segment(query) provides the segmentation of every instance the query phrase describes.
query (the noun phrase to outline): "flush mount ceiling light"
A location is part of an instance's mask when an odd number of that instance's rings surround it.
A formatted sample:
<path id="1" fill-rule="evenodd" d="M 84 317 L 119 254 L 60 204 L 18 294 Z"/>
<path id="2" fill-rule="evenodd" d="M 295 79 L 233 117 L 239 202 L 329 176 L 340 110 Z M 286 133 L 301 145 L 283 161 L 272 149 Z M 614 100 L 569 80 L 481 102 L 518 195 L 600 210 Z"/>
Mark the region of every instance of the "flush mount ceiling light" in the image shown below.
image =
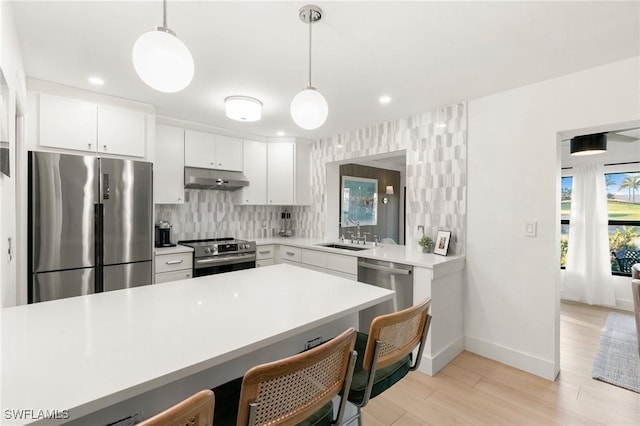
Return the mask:
<path id="1" fill-rule="evenodd" d="M 261 120 L 262 102 L 254 98 L 245 96 L 230 96 L 225 99 L 226 116 L 237 121 L 242 121 L 251 122 Z"/>
<path id="2" fill-rule="evenodd" d="M 136 72 L 143 82 L 156 90 L 167 93 L 174 93 L 182 90 L 190 84 L 194 74 L 194 64 L 192 55 L 186 45 L 178 38 L 174 32 L 167 27 L 166 6 L 166 0 L 163 0 L 163 25 L 141 35 L 135 42 L 132 53 L 132 59 Z"/>
<path id="3" fill-rule="evenodd" d="M 386 96 L 381 96 L 379 99 L 379 103 L 384 104 L 386 104 L 390 102 L 392 97 L 384 95 Z"/>
<path id="4" fill-rule="evenodd" d="M 322 10 L 318 7 L 314 5 L 305 5 L 299 11 L 299 17 L 302 22 L 309 24 L 309 71 L 308 86 L 297 94 L 291 102 L 290 111 L 292 117 L 295 123 L 300 127 L 307 130 L 312 130 L 320 127 L 325 122 L 328 115 L 328 105 L 326 99 L 311 85 L 312 31 L 312 24 L 320 20 L 322 16 Z"/>
<path id="5" fill-rule="evenodd" d="M 607 137 L 606 133 L 594 134 L 578 136 L 571 139 L 570 144 L 570 151 L 571 155 L 580 156 L 598 154 L 606 152 L 607 148 Z"/>

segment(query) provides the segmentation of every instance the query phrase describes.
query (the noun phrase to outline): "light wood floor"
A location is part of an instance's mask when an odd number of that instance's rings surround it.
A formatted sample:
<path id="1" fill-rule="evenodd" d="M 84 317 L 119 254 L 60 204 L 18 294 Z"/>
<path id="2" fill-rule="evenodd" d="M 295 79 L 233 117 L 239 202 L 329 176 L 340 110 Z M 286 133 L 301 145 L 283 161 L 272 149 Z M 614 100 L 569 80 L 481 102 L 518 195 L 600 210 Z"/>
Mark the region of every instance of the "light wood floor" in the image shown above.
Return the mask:
<path id="1" fill-rule="evenodd" d="M 434 377 L 417 372 L 411 373 L 393 387 L 371 401 L 364 411 L 364 422 L 365 426 L 450 425 L 466 424 L 483 425 L 598 425 L 640 425 L 640 394 L 591 379 L 591 371 L 599 343 L 600 333 L 609 309 L 592 307 L 580 304 L 563 302 L 561 309 L 561 374 L 556 381 L 552 382 L 465 351 Z"/>

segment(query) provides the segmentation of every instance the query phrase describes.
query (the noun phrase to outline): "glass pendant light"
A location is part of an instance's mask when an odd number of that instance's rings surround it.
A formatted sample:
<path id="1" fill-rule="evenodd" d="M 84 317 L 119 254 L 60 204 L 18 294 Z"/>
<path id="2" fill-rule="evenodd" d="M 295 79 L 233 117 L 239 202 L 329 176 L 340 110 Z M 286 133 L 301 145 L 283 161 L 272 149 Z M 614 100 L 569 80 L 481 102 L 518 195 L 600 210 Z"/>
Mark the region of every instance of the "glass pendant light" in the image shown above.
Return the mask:
<path id="1" fill-rule="evenodd" d="M 172 93 L 180 91 L 187 87 L 192 80 L 194 73 L 194 63 L 192 55 L 186 45 L 178 38 L 174 32 L 167 27 L 166 6 L 166 0 L 163 0 L 163 25 L 141 35 L 135 42 L 132 53 L 133 64 L 137 74 L 146 84 L 156 90 L 167 93 Z"/>
<path id="2" fill-rule="evenodd" d="M 299 16 L 303 23 L 309 23 L 309 75 L 308 86 L 296 95 L 291 103 L 290 110 L 291 115 L 295 123 L 300 127 L 304 129 L 311 130 L 318 128 L 325 122 L 328 115 L 328 105 L 326 99 L 311 85 L 311 58 L 312 24 L 320 20 L 322 16 L 322 11 L 319 7 L 312 5 L 303 6 L 299 11 Z"/>

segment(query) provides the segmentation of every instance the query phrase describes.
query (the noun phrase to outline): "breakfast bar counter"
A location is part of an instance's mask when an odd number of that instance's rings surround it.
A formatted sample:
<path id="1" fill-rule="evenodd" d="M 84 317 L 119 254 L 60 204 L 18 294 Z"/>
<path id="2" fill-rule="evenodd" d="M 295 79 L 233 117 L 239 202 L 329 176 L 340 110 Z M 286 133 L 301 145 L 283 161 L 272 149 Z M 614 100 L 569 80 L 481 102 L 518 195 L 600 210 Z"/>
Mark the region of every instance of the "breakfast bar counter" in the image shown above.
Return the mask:
<path id="1" fill-rule="evenodd" d="M 162 389 L 168 391 L 148 397 L 163 408 L 203 387 L 212 387 L 241 374 L 256 363 L 301 351 L 309 338 L 320 334 L 325 341 L 337 334 L 364 309 L 391 298 L 392 291 L 321 273 L 283 264 L 267 268 L 253 269 L 4 309 L 2 315 L 2 424 L 82 424 L 84 416 L 101 411 L 105 422 L 122 420 L 128 413 L 144 418 L 157 407 L 146 406 L 144 395 Z"/>

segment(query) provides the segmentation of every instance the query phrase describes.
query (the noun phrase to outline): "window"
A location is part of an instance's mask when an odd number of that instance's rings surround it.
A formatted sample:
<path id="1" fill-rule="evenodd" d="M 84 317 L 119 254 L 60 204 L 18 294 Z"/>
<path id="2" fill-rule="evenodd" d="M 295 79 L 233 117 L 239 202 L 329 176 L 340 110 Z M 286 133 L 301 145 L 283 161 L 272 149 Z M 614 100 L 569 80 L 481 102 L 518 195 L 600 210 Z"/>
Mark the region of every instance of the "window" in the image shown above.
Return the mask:
<path id="1" fill-rule="evenodd" d="M 631 171 L 627 172 L 605 173 L 605 180 L 607 188 L 608 206 L 608 222 L 609 244 L 611 255 L 611 270 L 614 275 L 625 275 L 630 276 L 630 267 L 635 263 L 640 263 L 640 171 Z M 561 268 L 566 268 L 566 258 L 569 241 L 569 232 L 572 192 L 572 176 L 564 176 L 561 181 Z"/>
<path id="2" fill-rule="evenodd" d="M 561 178 L 561 268 L 566 268 L 566 259 L 568 244 L 569 229 L 572 192 L 572 184 L 573 178 L 570 176 L 566 176 Z"/>
<path id="3" fill-rule="evenodd" d="M 607 187 L 609 244 L 611 253 L 612 272 L 617 275 L 630 275 L 630 269 L 633 264 L 640 262 L 640 171 L 621 173 L 608 173 L 604 175 Z"/>

